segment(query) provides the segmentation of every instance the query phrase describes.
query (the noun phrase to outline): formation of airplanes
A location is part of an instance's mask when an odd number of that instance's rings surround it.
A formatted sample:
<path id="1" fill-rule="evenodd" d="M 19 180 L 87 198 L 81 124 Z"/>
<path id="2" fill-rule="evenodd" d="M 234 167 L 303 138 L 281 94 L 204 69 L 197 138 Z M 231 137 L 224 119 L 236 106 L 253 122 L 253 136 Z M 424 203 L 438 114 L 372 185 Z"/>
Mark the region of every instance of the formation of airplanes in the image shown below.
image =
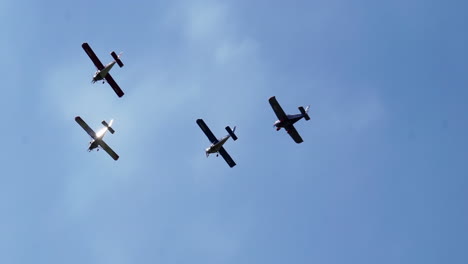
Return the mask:
<path id="1" fill-rule="evenodd" d="M 304 141 L 294 126 L 295 123 L 301 119 L 310 120 L 308 113 L 310 106 L 305 107 L 301 106 L 298 107 L 300 114 L 286 114 L 274 96 L 268 99 L 271 106 L 278 119 L 273 124 L 277 131 L 284 128 L 294 141 L 299 144 Z M 88 43 L 83 43 L 82 47 L 94 64 L 97 70 L 92 78 L 92 83 L 99 81 L 106 82 L 110 85 L 119 98 L 125 94 L 109 73 L 116 63 L 121 69 L 124 65 L 120 59 L 121 54 L 117 55 L 113 50 L 110 54 L 114 60 L 104 66 L 91 48 Z M 204 151 L 207 157 L 211 154 L 221 155 L 231 168 L 237 165 L 224 148 L 224 144 L 231 138 L 235 141 L 238 139 L 235 133 L 236 127 L 235 125 L 232 130 L 228 125 L 224 129 L 229 133 L 225 136 L 217 139 L 206 124 L 203 119 L 197 119 L 196 122 L 212 144 Z M 112 127 L 113 119 L 108 122 L 102 121 L 103 127 L 96 134 L 80 116 L 76 116 L 75 120 L 88 134 L 91 138 L 88 149 L 89 152 L 95 149 L 99 151 L 101 148 L 109 154 L 114 160 L 118 160 L 119 156 L 104 142 L 103 138 L 108 130 L 112 134 L 116 133 Z"/>

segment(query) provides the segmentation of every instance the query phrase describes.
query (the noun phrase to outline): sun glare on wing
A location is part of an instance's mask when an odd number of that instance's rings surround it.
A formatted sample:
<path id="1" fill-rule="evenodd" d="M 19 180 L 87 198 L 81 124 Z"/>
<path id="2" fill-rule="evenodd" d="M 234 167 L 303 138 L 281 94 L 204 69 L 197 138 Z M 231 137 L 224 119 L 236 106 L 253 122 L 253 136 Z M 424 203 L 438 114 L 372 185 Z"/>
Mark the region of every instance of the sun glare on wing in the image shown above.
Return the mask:
<path id="1" fill-rule="evenodd" d="M 106 132 L 107 128 L 103 127 L 105 128 L 102 128 L 96 133 L 96 137 L 99 138 L 101 138 L 104 134 Z"/>

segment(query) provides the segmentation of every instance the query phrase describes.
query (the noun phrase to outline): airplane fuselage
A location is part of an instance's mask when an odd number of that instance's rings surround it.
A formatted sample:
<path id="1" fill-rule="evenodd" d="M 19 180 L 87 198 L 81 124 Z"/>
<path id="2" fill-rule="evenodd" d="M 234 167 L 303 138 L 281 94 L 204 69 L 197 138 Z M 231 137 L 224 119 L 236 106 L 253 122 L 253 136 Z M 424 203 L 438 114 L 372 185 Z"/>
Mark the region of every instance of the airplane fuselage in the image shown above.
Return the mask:
<path id="1" fill-rule="evenodd" d="M 116 61 L 114 61 L 108 64 L 101 70 L 96 71 L 95 75 L 93 77 L 92 81 L 93 83 L 104 79 L 112 68 L 115 65 Z"/>
<path id="2" fill-rule="evenodd" d="M 230 137 L 230 135 L 226 135 L 226 136 L 218 140 L 218 142 L 213 144 L 205 150 L 207 157 L 210 154 L 217 153 L 219 150 Z"/>
<path id="3" fill-rule="evenodd" d="M 96 138 L 91 141 L 89 147 L 88 146 L 88 151 L 91 151 L 97 148 L 99 148 L 99 142 L 101 141 L 108 130 L 108 129 L 109 128 L 105 127 L 101 129 L 96 133 Z"/>
<path id="4" fill-rule="evenodd" d="M 292 125 L 304 117 L 304 115 L 302 114 L 297 114 L 293 115 L 287 115 L 288 120 L 279 120 L 275 121 L 274 126 L 275 126 L 277 131 L 281 129 L 290 125 Z"/>
<path id="5" fill-rule="evenodd" d="M 88 150 L 89 152 L 93 150 L 94 149 L 98 148 L 99 146 L 98 142 L 96 140 L 92 140 L 90 143 L 89 148 L 88 146 Z"/>

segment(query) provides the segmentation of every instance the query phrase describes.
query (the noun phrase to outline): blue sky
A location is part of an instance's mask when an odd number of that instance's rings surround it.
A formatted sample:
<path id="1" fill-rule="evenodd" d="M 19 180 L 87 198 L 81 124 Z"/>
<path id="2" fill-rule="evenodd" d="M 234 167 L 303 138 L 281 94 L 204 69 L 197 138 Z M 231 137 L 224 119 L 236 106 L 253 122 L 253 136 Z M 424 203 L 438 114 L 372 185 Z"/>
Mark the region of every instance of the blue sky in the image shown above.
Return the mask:
<path id="1" fill-rule="evenodd" d="M 384 263 L 466 263 L 468 258 L 467 155 L 468 48 L 466 5 L 463 1 L 264 1 L 177 0 L 173 1 L 0 1 L 2 95 L 0 99 L 0 117 L 3 122 L 0 183 L 0 263 Z M 87 41 L 105 64 L 111 60 L 109 51 L 123 52 L 124 68 L 111 71 L 126 94 L 119 100 L 107 85 L 89 83 L 95 68 L 79 45 Z M 283 131 L 277 132 L 271 127 L 276 118 L 267 101 L 274 94 L 287 113 L 296 113 L 299 105 L 311 105 L 310 122 L 300 121 L 296 126 L 305 142 L 297 146 Z M 210 144 L 194 121 L 202 117 L 217 136 L 225 135 L 224 125 L 237 125 L 238 142 L 228 141 L 226 148 L 238 165 L 231 170 L 220 157 L 205 158 L 204 149 Z M 73 120 L 78 114 L 96 130 L 102 120 L 114 119 L 115 134 L 104 139 L 122 157 L 116 163 L 103 152 L 87 152 L 89 137 Z"/>

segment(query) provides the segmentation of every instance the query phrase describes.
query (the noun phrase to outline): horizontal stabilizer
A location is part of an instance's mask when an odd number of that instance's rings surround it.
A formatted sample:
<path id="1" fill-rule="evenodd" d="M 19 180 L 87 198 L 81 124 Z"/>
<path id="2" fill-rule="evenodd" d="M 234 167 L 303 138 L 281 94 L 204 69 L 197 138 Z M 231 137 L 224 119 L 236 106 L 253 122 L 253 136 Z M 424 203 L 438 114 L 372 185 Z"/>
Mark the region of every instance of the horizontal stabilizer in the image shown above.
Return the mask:
<path id="1" fill-rule="evenodd" d="M 297 108 L 299 109 L 301 113 L 304 117 L 305 120 L 310 120 L 310 118 L 306 110 L 301 106 Z M 308 111 L 308 106 L 307 109 Z"/>
<path id="2" fill-rule="evenodd" d="M 234 141 L 238 139 L 236 135 L 234 133 L 236 127 L 234 127 L 234 130 L 230 130 L 232 129 L 228 126 L 224 128 L 227 130 L 225 131 L 227 131 Z"/>
<path id="3" fill-rule="evenodd" d="M 103 120 L 102 122 L 102 126 L 103 124 L 106 128 L 107 126 L 108 131 L 112 134 L 116 133 L 115 132 L 115 131 L 107 122 Z"/>
<path id="4" fill-rule="evenodd" d="M 119 67 L 123 67 L 124 65 L 117 54 L 113 51 L 112 50 L 111 55 L 116 62 L 119 66 Z"/>

